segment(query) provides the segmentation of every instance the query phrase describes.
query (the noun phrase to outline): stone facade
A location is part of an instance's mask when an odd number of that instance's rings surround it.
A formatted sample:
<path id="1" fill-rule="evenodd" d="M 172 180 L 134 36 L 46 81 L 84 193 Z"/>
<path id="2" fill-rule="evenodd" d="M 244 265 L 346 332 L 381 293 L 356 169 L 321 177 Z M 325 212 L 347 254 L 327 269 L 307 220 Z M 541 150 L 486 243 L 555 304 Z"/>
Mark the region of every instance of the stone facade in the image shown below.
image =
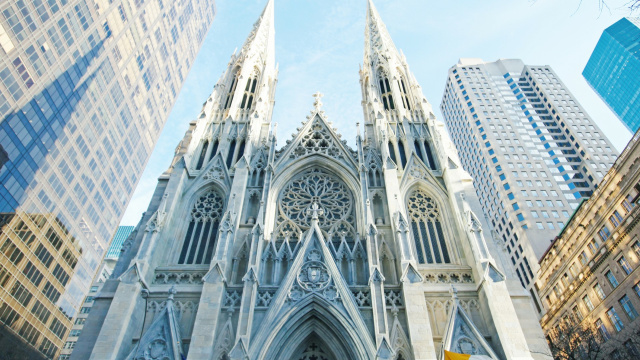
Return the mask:
<path id="1" fill-rule="evenodd" d="M 640 195 L 640 167 L 638 163 L 640 156 L 640 133 L 637 132 L 589 200 L 582 203 L 562 232 L 554 241 L 540 261 L 541 269 L 536 284 L 544 304 L 544 311 L 540 322 L 546 334 L 560 326 L 573 326 L 577 324 L 594 328 L 609 346 L 602 353 L 603 358 L 614 359 L 623 359 L 640 356 L 640 344 L 638 340 L 640 299 L 640 249 L 638 223 L 640 218 L 637 200 Z M 616 341 L 607 341 L 610 337 Z"/>
<path id="2" fill-rule="evenodd" d="M 490 236 L 477 199 L 470 176 L 462 169 L 454 147 L 400 53 L 396 49 L 374 6 L 369 1 L 365 34 L 365 67 L 360 71 L 364 116 L 364 132 L 357 134 L 355 150 L 342 140 L 323 112 L 320 93 L 315 95 L 314 109 L 286 145 L 278 149 L 271 121 L 277 75 L 274 50 L 273 0 L 269 2 L 242 49 L 232 57 L 228 67 L 177 149 L 172 166 L 161 176 L 151 204 L 125 249 L 112 278 L 106 282 L 84 327 L 99 328 L 98 338 L 80 337 L 72 358 L 85 359 L 352 359 L 442 359 L 444 349 L 480 355 L 493 359 L 539 359 L 546 348 L 529 296 L 515 276 L 500 245 Z"/>

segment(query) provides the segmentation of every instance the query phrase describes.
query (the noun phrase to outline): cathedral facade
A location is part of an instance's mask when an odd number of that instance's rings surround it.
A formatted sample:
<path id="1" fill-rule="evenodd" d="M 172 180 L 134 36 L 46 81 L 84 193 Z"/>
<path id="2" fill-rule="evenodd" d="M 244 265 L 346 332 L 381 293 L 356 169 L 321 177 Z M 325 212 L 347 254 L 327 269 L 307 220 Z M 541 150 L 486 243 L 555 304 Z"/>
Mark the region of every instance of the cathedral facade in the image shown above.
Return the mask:
<path id="1" fill-rule="evenodd" d="M 477 355 L 489 359 L 543 359 L 548 350 L 529 297 L 514 275 L 502 245 L 492 234 L 482 213 L 470 176 L 464 171 L 442 123 L 437 120 L 404 58 L 394 45 L 372 2 L 368 2 L 363 66 L 360 72 L 365 129 L 357 134 L 355 150 L 331 126 L 322 110 L 321 94 L 316 94 L 313 110 L 292 138 L 279 148 L 271 120 L 278 72 L 275 64 L 273 0 L 269 2 L 242 48 L 231 57 L 230 63 L 176 150 L 171 167 L 161 176 L 147 212 L 126 244 L 112 277 L 96 299 L 71 359 L 243 359 L 323 360 L 362 359 L 443 359 L 443 350 Z"/>

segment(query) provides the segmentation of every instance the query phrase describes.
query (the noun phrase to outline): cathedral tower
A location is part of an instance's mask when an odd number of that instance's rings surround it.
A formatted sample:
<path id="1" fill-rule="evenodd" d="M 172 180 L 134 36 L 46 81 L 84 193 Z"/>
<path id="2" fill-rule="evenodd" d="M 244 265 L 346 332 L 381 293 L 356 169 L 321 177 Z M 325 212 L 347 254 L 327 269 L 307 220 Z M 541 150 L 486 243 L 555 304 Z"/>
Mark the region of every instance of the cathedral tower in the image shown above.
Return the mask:
<path id="1" fill-rule="evenodd" d="M 313 109 L 291 140 L 278 150 L 271 120 L 277 71 L 274 60 L 273 0 L 270 0 L 243 48 L 233 55 L 227 69 L 178 148 L 171 167 L 160 177 L 154 198 L 134 234 L 129 239 L 112 278 L 105 285 L 86 324 L 97 336 L 97 342 L 80 336 L 81 358 L 104 359 L 293 359 L 442 359 L 444 349 L 486 356 L 492 359 L 532 359 L 546 348 L 529 299 L 505 261 L 504 251 L 495 243 L 481 214 L 470 176 L 460 167 L 456 152 L 421 91 L 403 56 L 397 51 L 373 4 L 368 2 L 364 65 L 361 71 L 365 133 L 357 135 L 356 149 L 351 149 L 327 120 L 320 94 L 316 94 Z"/>

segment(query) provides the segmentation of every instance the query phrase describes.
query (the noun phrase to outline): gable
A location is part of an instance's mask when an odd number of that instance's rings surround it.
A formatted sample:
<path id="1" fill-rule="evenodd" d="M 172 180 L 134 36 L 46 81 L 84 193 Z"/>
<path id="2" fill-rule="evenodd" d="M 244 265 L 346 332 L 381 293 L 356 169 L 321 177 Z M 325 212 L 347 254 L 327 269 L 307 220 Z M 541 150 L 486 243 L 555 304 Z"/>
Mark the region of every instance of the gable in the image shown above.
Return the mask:
<path id="1" fill-rule="evenodd" d="M 346 145 L 346 141 L 329 126 L 320 114 L 316 113 L 305 124 L 291 142 L 290 140 L 283 149 L 277 152 L 276 167 L 281 166 L 289 160 L 302 158 L 308 156 L 317 154 L 326 156 L 348 164 L 353 168 L 357 168 L 357 153 Z"/>
<path id="2" fill-rule="evenodd" d="M 471 319 L 462 307 L 457 297 L 455 289 L 452 289 L 453 297 L 453 306 L 450 313 L 449 318 L 443 338 L 443 345 L 441 349 L 461 354 L 466 354 L 478 356 L 482 358 L 498 360 L 498 358 L 490 345 L 474 324 Z"/>

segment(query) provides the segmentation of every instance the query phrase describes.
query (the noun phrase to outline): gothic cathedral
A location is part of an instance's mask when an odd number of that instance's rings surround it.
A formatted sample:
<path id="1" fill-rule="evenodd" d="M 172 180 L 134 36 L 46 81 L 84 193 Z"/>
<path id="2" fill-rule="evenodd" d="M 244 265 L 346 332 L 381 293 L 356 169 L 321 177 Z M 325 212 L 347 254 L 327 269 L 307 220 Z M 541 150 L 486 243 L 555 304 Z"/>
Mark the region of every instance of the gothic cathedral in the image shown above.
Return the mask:
<path id="1" fill-rule="evenodd" d="M 278 73 L 274 59 L 274 0 L 270 0 L 240 51 L 233 55 L 226 70 L 177 149 L 171 167 L 161 175 L 147 212 L 127 242 L 111 279 L 106 282 L 95 303 L 72 357 L 77 359 L 196 360 L 312 360 L 443 359 L 444 350 L 476 355 L 485 359 L 544 359 L 546 344 L 529 297 L 513 273 L 501 242 L 494 238 L 484 217 L 469 175 L 462 168 L 455 149 L 400 52 L 395 47 L 373 3 L 369 0 L 365 33 L 364 65 L 360 72 L 364 123 L 353 150 L 327 121 L 318 93 L 310 115 L 290 141 L 278 148 L 271 116 Z"/>

